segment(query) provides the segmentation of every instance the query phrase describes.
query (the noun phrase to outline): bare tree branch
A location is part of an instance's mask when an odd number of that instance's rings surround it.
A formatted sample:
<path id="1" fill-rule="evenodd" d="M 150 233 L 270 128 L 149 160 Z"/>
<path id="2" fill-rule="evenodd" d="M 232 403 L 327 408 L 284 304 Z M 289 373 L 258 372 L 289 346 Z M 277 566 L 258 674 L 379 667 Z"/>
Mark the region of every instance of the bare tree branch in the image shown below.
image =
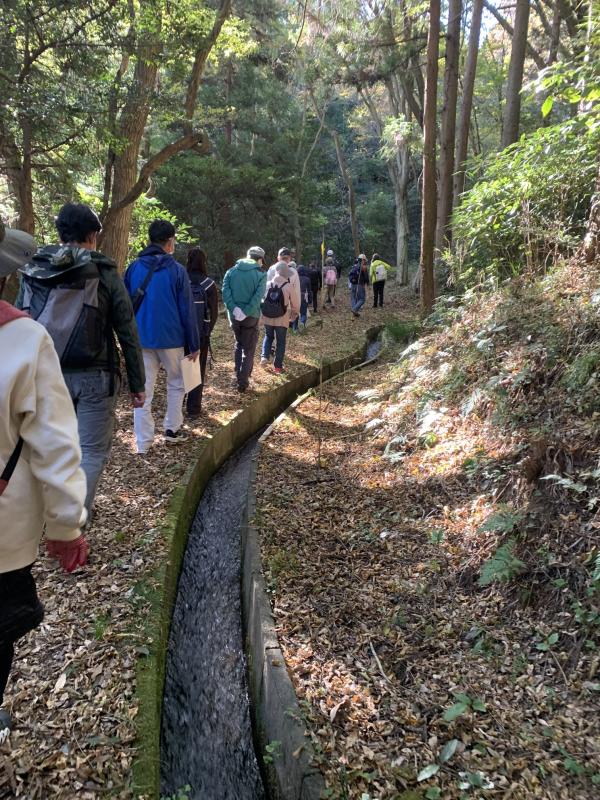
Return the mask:
<path id="1" fill-rule="evenodd" d="M 231 10 L 232 0 L 222 0 L 212 29 L 209 35 L 203 40 L 200 48 L 196 51 L 187 91 L 185 103 L 185 115 L 189 127 L 194 114 L 199 86 L 205 67 L 207 59 L 213 47 L 217 40 L 225 21 L 229 15 Z"/>
<path id="2" fill-rule="evenodd" d="M 205 153 L 209 151 L 209 139 L 203 131 L 188 133 L 164 147 L 149 159 L 143 166 L 135 183 L 123 198 L 116 204 L 110 207 L 103 222 L 104 227 L 118 211 L 132 203 L 143 193 L 151 176 L 170 158 L 185 150 L 192 149 Z"/>
<path id="3" fill-rule="evenodd" d="M 484 0 L 484 6 L 496 19 L 502 27 L 512 38 L 514 34 L 514 30 L 511 24 L 489 0 Z M 527 41 L 526 48 L 527 54 L 534 62 L 539 69 L 543 69 L 546 65 L 542 56 L 532 46 L 529 41 Z"/>
<path id="4" fill-rule="evenodd" d="M 57 48 L 71 43 L 70 40 L 84 29 L 90 24 L 98 20 L 110 11 L 117 4 L 118 0 L 108 0 L 107 6 L 101 10 L 94 13 L 81 22 L 63 38 L 40 44 L 36 49 L 26 55 L 21 71 L 17 79 L 17 83 L 21 84 L 30 72 L 31 68 L 41 55 L 49 50 Z M 35 19 L 30 16 L 30 20 L 35 27 Z M 41 39 L 39 32 L 37 36 Z"/>

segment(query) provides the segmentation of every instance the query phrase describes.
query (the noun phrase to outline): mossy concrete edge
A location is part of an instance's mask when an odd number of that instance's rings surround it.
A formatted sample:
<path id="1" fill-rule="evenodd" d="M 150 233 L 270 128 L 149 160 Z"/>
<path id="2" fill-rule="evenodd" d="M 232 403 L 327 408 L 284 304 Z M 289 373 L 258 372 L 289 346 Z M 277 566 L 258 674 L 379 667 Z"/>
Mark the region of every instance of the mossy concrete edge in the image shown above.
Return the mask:
<path id="1" fill-rule="evenodd" d="M 246 521 L 242 531 L 242 608 L 249 679 L 249 690 L 256 752 L 260 759 L 268 796 L 272 800 L 319 800 L 325 788 L 323 776 L 314 764 L 314 751 L 308 736 L 307 727 L 280 647 L 263 573 L 258 525 L 255 521 L 256 503 L 256 475 L 260 445 L 252 460 L 247 498 Z"/>
<path id="2" fill-rule="evenodd" d="M 147 800 L 160 800 L 160 743 L 162 702 L 170 625 L 182 560 L 185 552 L 189 530 L 204 489 L 211 477 L 233 453 L 290 404 L 295 397 L 361 361 L 368 345 L 379 333 L 381 325 L 366 330 L 366 341 L 360 349 L 349 355 L 323 364 L 321 368 L 314 367 L 259 396 L 251 403 L 240 410 L 231 420 L 199 446 L 196 460 L 176 486 L 160 529 L 160 534 L 168 545 L 168 557 L 166 565 L 160 568 L 152 579 L 144 582 L 144 592 L 150 601 L 151 608 L 146 621 L 146 646 L 149 653 L 138 660 L 136 675 L 136 692 L 139 708 L 136 722 L 137 743 L 133 766 L 133 789 L 137 797 Z M 252 663 L 249 663 L 250 683 L 254 681 Z"/>
<path id="3" fill-rule="evenodd" d="M 258 521 L 256 515 L 256 475 L 261 446 L 270 432 L 286 414 L 314 394 L 315 389 L 311 388 L 296 398 L 272 423 L 262 435 L 251 465 L 244 525 L 242 531 L 242 610 L 249 677 L 249 685 L 256 750 L 262 760 L 263 774 L 271 800 L 320 800 L 326 787 L 323 776 L 315 765 L 315 754 L 301 709 L 279 645 L 275 622 L 267 592 L 263 573 Z M 382 355 L 380 351 L 367 361 L 360 360 L 340 371 L 335 371 L 322 381 L 323 385 L 348 372 L 374 363 Z M 378 328 L 368 333 L 367 345 L 378 332 Z"/>

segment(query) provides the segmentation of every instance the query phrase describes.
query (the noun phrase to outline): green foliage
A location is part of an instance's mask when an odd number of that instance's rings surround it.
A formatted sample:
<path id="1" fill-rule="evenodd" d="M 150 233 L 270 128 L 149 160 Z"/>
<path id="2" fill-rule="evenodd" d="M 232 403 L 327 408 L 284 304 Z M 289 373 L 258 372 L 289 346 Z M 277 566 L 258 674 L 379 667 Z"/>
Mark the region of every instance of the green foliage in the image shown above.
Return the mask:
<path id="1" fill-rule="evenodd" d="M 299 561 L 296 554 L 288 550 L 281 548 L 277 548 L 274 552 L 268 563 L 269 572 L 273 580 L 277 581 L 281 576 L 292 575 L 297 573 L 299 569 Z"/>
<path id="2" fill-rule="evenodd" d="M 447 722 L 452 722 L 469 711 L 474 711 L 484 713 L 487 711 L 487 707 L 481 698 L 471 696 L 465 693 L 454 693 L 456 702 L 449 708 L 445 711 L 442 718 Z"/>
<path id="3" fill-rule="evenodd" d="M 580 353 L 567 367 L 562 379 L 563 384 L 569 392 L 576 396 L 582 410 L 593 411 L 600 407 L 600 345 L 593 344 L 585 351 Z"/>
<path id="4" fill-rule="evenodd" d="M 381 152 L 382 156 L 387 159 L 393 158 L 400 147 L 405 147 L 410 151 L 422 149 L 423 140 L 421 130 L 417 123 L 413 121 L 409 122 L 404 118 L 394 117 L 389 117 L 386 121 L 383 130 Z"/>
<path id="5" fill-rule="evenodd" d="M 272 764 L 275 759 L 281 757 L 282 751 L 282 746 L 280 741 L 275 740 L 268 743 L 265 747 L 265 751 L 263 755 L 263 761 L 267 764 Z"/>
<path id="6" fill-rule="evenodd" d="M 554 632 L 549 635 L 542 641 L 536 644 L 536 649 L 543 651 L 548 651 L 558 642 L 559 638 L 559 633 Z"/>
<path id="7" fill-rule="evenodd" d="M 161 795 L 161 800 L 191 800 L 191 792 L 192 790 L 190 785 L 185 785 L 177 790 L 174 794 L 170 795 Z"/>
<path id="8" fill-rule="evenodd" d="M 498 511 L 490 515 L 483 524 L 479 528 L 479 532 L 488 532 L 511 533 L 520 523 L 525 516 L 522 512 L 513 510 L 510 506 L 505 505 L 501 505 Z"/>
<path id="9" fill-rule="evenodd" d="M 483 178 L 467 193 L 454 215 L 454 233 L 457 255 L 453 262 L 456 278 L 464 285 L 473 285 L 489 278 L 499 280 L 525 271 L 542 269 L 558 255 L 570 252 L 580 242 L 589 208 L 597 167 L 597 153 L 600 146 L 600 126 L 587 125 L 579 118 L 547 128 L 542 128 L 486 161 Z"/>
<path id="10" fill-rule="evenodd" d="M 510 580 L 523 572 L 526 567 L 524 563 L 515 556 L 513 552 L 516 545 L 516 540 L 511 538 L 504 544 L 497 549 L 492 558 L 483 564 L 478 582 L 480 586 L 485 587 L 496 581 L 505 581 Z"/>
<path id="11" fill-rule="evenodd" d="M 405 321 L 397 319 L 387 323 L 384 330 L 384 334 L 386 338 L 394 342 L 404 342 L 409 343 L 415 340 L 419 335 L 421 327 L 418 321 L 413 320 Z"/>

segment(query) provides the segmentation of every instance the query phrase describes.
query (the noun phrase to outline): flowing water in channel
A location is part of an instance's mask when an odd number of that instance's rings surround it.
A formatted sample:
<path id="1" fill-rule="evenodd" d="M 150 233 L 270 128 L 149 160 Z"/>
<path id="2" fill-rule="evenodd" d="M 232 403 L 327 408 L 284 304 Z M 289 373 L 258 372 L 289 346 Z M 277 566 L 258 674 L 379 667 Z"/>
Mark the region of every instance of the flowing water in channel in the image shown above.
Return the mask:
<path id="1" fill-rule="evenodd" d="M 251 460 L 257 444 L 255 437 L 226 462 L 208 484 L 199 505 L 190 533 L 182 568 L 170 634 L 162 720 L 161 763 L 161 792 L 170 796 L 189 784 L 191 800 L 264 800 L 265 794 L 253 745 L 242 635 L 240 585 L 241 556 L 240 531 L 245 508 Z"/>
<path id="2" fill-rule="evenodd" d="M 189 796 L 194 800 L 265 800 L 265 793 L 253 745 L 242 634 L 240 584 L 241 556 L 241 533 L 252 457 L 258 444 L 255 436 L 225 463 L 208 484 L 198 507 L 190 533 L 182 567 L 170 633 L 162 719 L 161 752 L 161 789 L 163 796 L 176 796 L 183 787 L 190 786 Z M 367 346 L 366 359 L 374 358 L 382 347 L 378 339 Z"/>
<path id="3" fill-rule="evenodd" d="M 368 343 L 366 350 L 365 360 L 369 360 L 375 357 L 380 351 L 382 347 L 382 342 L 380 338 L 378 338 Z"/>

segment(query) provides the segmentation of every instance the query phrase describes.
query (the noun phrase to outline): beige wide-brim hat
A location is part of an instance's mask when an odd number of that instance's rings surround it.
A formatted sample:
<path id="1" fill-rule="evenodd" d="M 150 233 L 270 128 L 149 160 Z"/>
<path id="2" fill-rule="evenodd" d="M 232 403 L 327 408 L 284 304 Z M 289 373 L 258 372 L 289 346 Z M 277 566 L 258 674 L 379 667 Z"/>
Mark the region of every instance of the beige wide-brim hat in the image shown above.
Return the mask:
<path id="1" fill-rule="evenodd" d="M 23 231 L 7 228 L 0 223 L 0 278 L 6 277 L 22 267 L 31 260 L 37 248 L 33 236 Z"/>

